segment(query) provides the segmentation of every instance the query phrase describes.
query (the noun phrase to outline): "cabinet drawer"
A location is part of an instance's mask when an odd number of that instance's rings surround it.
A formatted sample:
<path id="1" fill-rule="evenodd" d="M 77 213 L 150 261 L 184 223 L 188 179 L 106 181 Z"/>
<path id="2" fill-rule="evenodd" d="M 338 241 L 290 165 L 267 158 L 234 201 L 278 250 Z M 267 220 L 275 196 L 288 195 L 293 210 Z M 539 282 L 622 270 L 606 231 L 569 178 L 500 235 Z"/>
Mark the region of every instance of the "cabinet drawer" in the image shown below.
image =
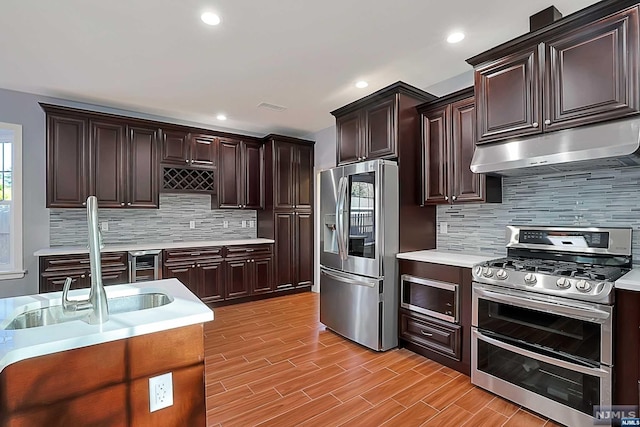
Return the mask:
<path id="1" fill-rule="evenodd" d="M 70 271 L 89 271 L 90 265 L 89 254 L 80 254 L 78 255 L 65 255 L 59 256 L 43 257 L 41 261 L 41 274 L 47 273 L 56 274 L 63 274 Z M 111 253 L 105 253 L 101 254 L 101 262 L 103 270 L 110 267 L 115 268 L 127 268 L 127 254 L 123 252 L 115 252 Z"/>
<path id="2" fill-rule="evenodd" d="M 199 259 L 206 259 L 218 257 L 222 258 L 222 247 L 202 247 L 200 248 L 190 248 L 170 249 L 164 250 L 165 258 L 165 263 L 178 262 L 182 261 L 185 262 L 195 261 Z"/>
<path id="3" fill-rule="evenodd" d="M 267 255 L 267 256 L 272 254 L 272 245 L 262 245 L 240 246 L 231 246 L 227 247 L 226 258 L 238 258 L 253 257 Z"/>
<path id="4" fill-rule="evenodd" d="M 461 326 L 428 318 L 427 317 L 410 314 L 403 310 L 400 314 L 400 320 L 401 324 L 400 333 L 401 337 L 411 342 L 456 360 L 461 360 Z"/>

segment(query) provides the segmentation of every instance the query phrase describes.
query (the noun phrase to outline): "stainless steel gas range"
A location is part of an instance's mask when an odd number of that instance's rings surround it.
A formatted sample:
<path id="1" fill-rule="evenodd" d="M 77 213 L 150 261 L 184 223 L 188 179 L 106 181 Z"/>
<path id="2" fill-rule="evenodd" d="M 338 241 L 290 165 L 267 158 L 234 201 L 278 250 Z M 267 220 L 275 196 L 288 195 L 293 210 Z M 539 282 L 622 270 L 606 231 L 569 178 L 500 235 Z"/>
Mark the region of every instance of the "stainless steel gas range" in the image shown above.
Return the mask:
<path id="1" fill-rule="evenodd" d="M 593 425 L 593 406 L 611 404 L 613 352 L 612 338 L 614 281 L 629 271 L 631 264 L 631 228 L 584 228 L 508 226 L 506 235 L 507 257 L 485 262 L 473 267 L 472 342 L 472 383 L 567 425 Z"/>

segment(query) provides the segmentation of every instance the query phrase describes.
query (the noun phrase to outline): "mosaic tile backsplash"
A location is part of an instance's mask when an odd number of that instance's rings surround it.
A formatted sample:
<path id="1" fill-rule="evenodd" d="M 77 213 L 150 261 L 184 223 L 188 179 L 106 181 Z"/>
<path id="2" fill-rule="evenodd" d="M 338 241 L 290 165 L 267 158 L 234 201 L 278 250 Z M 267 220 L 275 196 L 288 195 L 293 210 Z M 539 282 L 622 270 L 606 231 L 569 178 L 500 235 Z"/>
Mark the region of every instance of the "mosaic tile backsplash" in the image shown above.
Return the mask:
<path id="1" fill-rule="evenodd" d="M 104 244 L 146 243 L 238 239 L 255 238 L 257 234 L 257 227 L 249 228 L 249 221 L 256 221 L 256 210 L 211 210 L 211 196 L 195 194 L 160 194 L 160 209 L 99 209 L 99 222 L 108 221 L 109 231 L 102 231 Z M 86 211 L 82 209 L 50 209 L 50 247 L 87 245 L 87 232 Z M 192 220 L 196 220 L 196 228 L 191 230 L 188 223 Z M 242 227 L 242 220 L 247 221 L 247 228 Z M 228 228 L 223 227 L 224 220 L 228 221 Z"/>
<path id="2" fill-rule="evenodd" d="M 448 234 L 437 233 L 437 248 L 443 250 L 477 252 L 500 255 L 505 255 L 505 226 L 510 225 L 535 225 L 633 227 L 632 250 L 635 264 L 640 263 L 640 167 L 624 167 L 613 169 L 567 174 L 503 178 L 503 204 L 474 204 L 437 207 L 437 222 L 448 222 Z"/>

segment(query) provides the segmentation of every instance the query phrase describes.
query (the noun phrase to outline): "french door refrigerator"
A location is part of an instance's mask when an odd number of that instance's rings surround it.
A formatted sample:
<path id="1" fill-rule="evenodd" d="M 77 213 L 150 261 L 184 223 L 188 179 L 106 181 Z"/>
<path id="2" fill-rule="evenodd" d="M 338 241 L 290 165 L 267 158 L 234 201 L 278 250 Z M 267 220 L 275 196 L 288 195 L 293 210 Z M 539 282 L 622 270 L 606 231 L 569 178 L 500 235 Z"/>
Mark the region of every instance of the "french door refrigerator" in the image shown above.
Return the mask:
<path id="1" fill-rule="evenodd" d="M 396 273 L 396 256 L 399 245 L 399 229 L 398 168 L 395 162 L 384 160 L 374 160 L 339 167 L 321 172 L 321 196 L 320 207 L 321 219 L 320 246 L 320 320 L 326 327 L 343 336 L 369 348 L 379 351 L 384 351 L 397 346 L 398 291 Z"/>

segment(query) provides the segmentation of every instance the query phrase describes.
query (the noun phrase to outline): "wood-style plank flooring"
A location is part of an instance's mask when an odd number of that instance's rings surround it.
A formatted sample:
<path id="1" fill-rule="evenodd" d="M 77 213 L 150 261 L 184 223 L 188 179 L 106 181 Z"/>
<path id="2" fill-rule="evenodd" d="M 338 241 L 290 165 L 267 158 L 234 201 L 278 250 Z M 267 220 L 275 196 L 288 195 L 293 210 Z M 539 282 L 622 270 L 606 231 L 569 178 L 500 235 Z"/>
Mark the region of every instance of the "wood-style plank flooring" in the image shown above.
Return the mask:
<path id="1" fill-rule="evenodd" d="M 351 342 L 325 329 L 319 321 L 319 295 L 312 293 L 304 293 L 214 309 L 216 319 L 205 326 L 205 364 L 207 419 L 208 426 L 383 426 L 483 426 L 528 427 L 557 425 L 470 384 L 468 377 L 405 349 L 397 349 L 383 353 L 376 353 Z"/>

